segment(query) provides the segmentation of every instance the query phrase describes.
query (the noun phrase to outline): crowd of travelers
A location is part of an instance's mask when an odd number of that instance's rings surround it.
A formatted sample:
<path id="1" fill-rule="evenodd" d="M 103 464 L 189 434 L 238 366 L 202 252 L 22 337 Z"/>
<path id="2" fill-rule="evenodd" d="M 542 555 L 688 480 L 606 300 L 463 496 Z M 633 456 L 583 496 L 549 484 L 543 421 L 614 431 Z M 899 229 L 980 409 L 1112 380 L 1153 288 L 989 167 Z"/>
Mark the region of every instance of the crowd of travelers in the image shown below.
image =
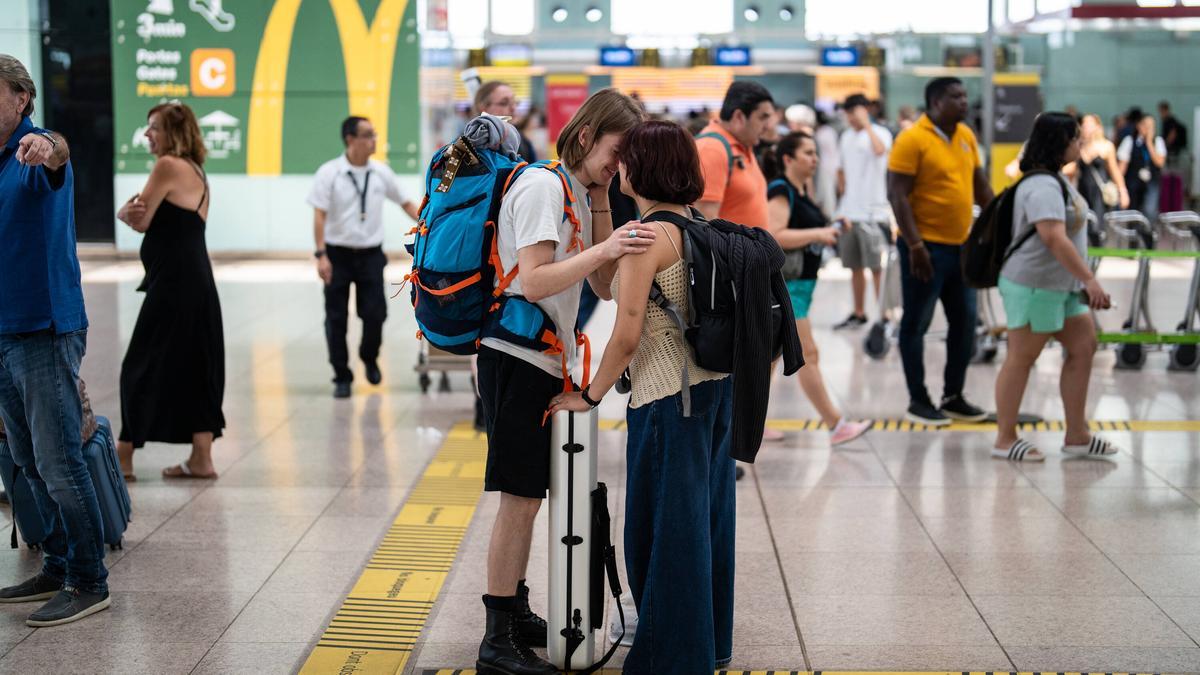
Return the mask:
<path id="1" fill-rule="evenodd" d="M 943 76 L 927 83 L 921 114 L 908 107 L 889 125 L 881 103 L 853 94 L 829 116 L 803 104 L 781 107 L 761 84 L 739 80 L 730 86 L 719 111 L 680 123 L 649 117 L 638 101 L 612 88 L 591 94 L 558 136 L 552 170 L 525 170 L 506 187 L 495 225 L 495 265 L 507 271 L 498 294 L 536 306 L 557 336 L 554 354 L 495 333 L 480 340 L 476 357 L 480 419 L 488 444 L 485 490 L 501 493 L 487 560 L 486 618 L 478 665 L 481 672 L 549 675 L 558 670 L 531 649 L 547 644 L 546 623 L 531 609 L 526 578 L 534 522 L 549 488 L 551 434 L 546 413 L 592 410 L 627 378 L 629 382 L 624 564 L 636 609 L 636 627 L 624 667 L 627 673 L 699 673 L 722 667 L 733 655 L 736 458 L 752 460 L 760 445 L 783 437 L 763 424 L 772 376 L 782 362 L 823 420 L 831 447 L 853 443 L 872 427 L 835 404 L 825 385 L 811 315 L 823 263 L 836 255 L 851 272 L 852 314 L 833 328 L 850 331 L 867 323 L 867 289 L 879 294 L 883 252 L 897 247 L 903 306 L 898 342 L 908 394 L 907 419 L 933 427 L 991 416 L 965 396 L 976 325 L 976 290 L 965 279 L 961 260 L 976 209 L 997 199 L 986 176 L 963 82 Z M 0 55 L 0 235 L 11 243 L 0 256 L 0 415 L 11 459 L 24 473 L 53 531 L 42 546 L 44 565 L 36 577 L 0 590 L 0 602 L 49 601 L 29 618 L 36 627 L 73 621 L 109 607 L 98 500 L 81 455 L 83 404 L 77 385 L 87 329 L 71 205 L 72 176 L 66 139 L 32 125 L 35 87 L 21 63 Z M 1163 103 L 1159 121 L 1135 108 L 1116 121 L 1109 139 L 1098 116 L 1050 112 L 1038 116 L 1016 169 L 1025 178 L 1011 191 L 1013 250 L 997 282 L 1007 315 L 1008 352 L 995 384 L 998 428 L 992 455 L 1012 461 L 1044 461 L 1045 453 L 1017 435 L 1017 411 L 1033 364 L 1051 337 L 1066 347 L 1061 376 L 1066 423 L 1063 454 L 1106 458 L 1118 450 L 1088 430 L 1084 416 L 1096 337 L 1088 312 L 1110 306 L 1109 297 L 1086 263 L 1086 212 L 1129 207 L 1151 214 L 1174 205 L 1179 190 L 1169 178 L 1187 164 L 1187 130 Z M 165 478 L 216 480 L 211 447 L 223 431 L 224 350 L 220 304 L 203 237 L 211 198 L 196 115 L 182 103 L 164 103 L 149 110 L 146 134 L 155 162 L 145 186 L 122 205 L 116 217 L 141 234 L 145 297 L 121 370 L 121 429 L 116 450 L 126 482 L 135 480 L 134 451 L 150 441 L 191 444 L 190 459 L 163 471 Z M 344 152 L 319 168 L 307 198 L 314 214 L 315 263 L 325 294 L 325 330 L 336 398 L 350 397 L 353 375 L 346 338 L 351 285 L 364 328 L 358 353 L 370 384 L 383 380 L 378 360 L 387 310 L 383 292 L 383 204 L 391 200 L 416 221 L 423 216 L 386 164 L 373 159 L 376 136 L 370 119 L 350 116 L 340 127 Z M 766 349 L 735 349 L 734 376 L 703 364 L 679 317 L 689 314 L 688 233 L 723 222 L 740 226 L 729 251 L 751 303 L 767 311 L 736 314 L 746 334 L 767 333 Z M 575 333 L 596 301 L 616 302 L 616 320 L 594 377 L 579 389 L 569 380 L 580 351 Z M 534 159 L 533 125 L 506 126 L 516 111 L 511 87 L 493 81 L 479 87 L 474 108 L 526 160 Z M 939 302 L 949 324 L 940 398 L 934 399 L 926 384 L 925 338 Z M 48 280 L 32 293 L 18 281 Z M 42 237 L 14 236 L 17 228 L 37 230 Z"/>

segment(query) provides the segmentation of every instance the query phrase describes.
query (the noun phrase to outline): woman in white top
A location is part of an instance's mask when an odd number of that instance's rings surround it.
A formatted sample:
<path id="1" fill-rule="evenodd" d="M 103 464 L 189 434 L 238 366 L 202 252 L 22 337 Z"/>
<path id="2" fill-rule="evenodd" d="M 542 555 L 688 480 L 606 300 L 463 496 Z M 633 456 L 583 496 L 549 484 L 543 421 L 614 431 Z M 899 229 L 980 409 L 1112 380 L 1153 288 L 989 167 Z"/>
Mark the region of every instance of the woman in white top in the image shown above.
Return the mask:
<path id="1" fill-rule="evenodd" d="M 1140 211 L 1153 223 L 1158 215 L 1162 173 L 1167 157 L 1167 150 L 1165 142 L 1162 137 L 1157 135 L 1155 118 L 1150 115 L 1144 115 L 1134 121 L 1134 133 L 1124 138 L 1116 150 L 1120 169 L 1129 192 L 1131 207 Z"/>
<path id="2" fill-rule="evenodd" d="M 1109 308 L 1111 300 L 1087 266 L 1086 202 L 1061 174 L 1061 167 L 1079 159 L 1081 142 L 1079 127 L 1074 118 L 1064 113 L 1051 112 L 1038 115 L 1019 168 L 1026 177 L 1017 185 L 1013 205 L 1013 250 L 1002 268 L 998 286 L 1006 313 L 1008 350 L 995 384 L 998 430 L 991 455 L 1015 461 L 1043 461 L 1046 456 L 1033 445 L 1017 436 L 1017 413 L 1033 366 L 1052 336 L 1064 347 L 1065 355 L 1059 379 L 1066 420 L 1064 454 L 1094 458 L 1117 454 L 1115 446 L 1089 433 L 1085 410 L 1092 363 L 1097 343 L 1094 323 L 1087 310 Z"/>
<path id="3" fill-rule="evenodd" d="M 552 410 L 585 411 L 595 406 L 629 368 L 632 390 L 628 413 L 627 470 L 624 547 L 628 580 L 638 613 L 637 633 L 623 667 L 625 673 L 690 675 L 719 668 L 732 658 L 735 515 L 734 464 L 729 454 L 732 422 L 732 390 L 729 376 L 698 368 L 680 327 L 649 297 L 654 281 L 685 317 L 688 309 L 686 266 L 681 258 L 683 232 L 677 224 L 690 217 L 689 208 L 703 193 L 703 179 L 694 142 L 685 130 L 672 122 L 645 122 L 628 132 L 620 150 L 621 191 L 634 199 L 643 218 L 640 228 L 660 235 L 645 255 L 621 258 L 611 289 L 619 307 L 616 323 L 594 380 L 584 391 L 560 395 L 552 401 Z M 686 367 L 688 388 L 685 396 L 683 374 Z"/>

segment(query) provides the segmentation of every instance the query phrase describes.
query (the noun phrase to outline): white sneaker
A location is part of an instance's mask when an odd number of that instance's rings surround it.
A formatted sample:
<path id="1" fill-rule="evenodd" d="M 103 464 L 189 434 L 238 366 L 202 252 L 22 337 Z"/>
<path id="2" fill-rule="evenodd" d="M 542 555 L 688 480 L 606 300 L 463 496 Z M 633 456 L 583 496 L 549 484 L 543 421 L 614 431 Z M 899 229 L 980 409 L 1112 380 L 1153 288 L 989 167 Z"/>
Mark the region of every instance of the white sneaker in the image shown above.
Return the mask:
<path id="1" fill-rule="evenodd" d="M 610 619 L 608 640 L 610 644 L 619 642 L 620 646 L 627 647 L 632 646 L 637 628 L 638 619 L 636 607 L 630 594 L 626 593 L 621 595 L 621 605 L 625 619 L 625 627 L 624 636 L 622 637 L 621 615 L 613 608 L 610 612 Z"/>

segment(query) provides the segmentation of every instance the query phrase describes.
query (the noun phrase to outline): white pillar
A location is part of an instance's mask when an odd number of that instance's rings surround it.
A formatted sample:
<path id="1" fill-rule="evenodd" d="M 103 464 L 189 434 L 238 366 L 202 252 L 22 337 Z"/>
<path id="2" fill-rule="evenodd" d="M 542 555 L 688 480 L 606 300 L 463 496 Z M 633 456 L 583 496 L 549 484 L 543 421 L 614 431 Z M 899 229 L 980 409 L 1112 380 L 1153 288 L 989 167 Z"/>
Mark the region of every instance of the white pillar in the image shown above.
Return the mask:
<path id="1" fill-rule="evenodd" d="M 995 130 L 994 120 L 995 116 L 995 98 L 994 77 L 996 68 L 995 59 L 995 35 L 994 0 L 988 0 L 987 7 L 987 31 L 985 35 L 983 51 L 983 66 L 984 72 L 982 82 L 983 91 L 982 126 L 983 145 L 985 149 L 984 158 L 984 168 L 985 174 L 990 180 Z"/>

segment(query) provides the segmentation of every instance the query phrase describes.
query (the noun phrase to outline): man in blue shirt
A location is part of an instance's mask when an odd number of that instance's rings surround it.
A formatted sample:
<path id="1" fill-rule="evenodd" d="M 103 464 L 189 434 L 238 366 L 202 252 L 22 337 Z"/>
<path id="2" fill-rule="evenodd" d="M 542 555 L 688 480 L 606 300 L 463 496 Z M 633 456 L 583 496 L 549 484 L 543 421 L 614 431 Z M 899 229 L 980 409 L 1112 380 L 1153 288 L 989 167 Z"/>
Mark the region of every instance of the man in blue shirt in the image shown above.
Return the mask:
<path id="1" fill-rule="evenodd" d="M 49 533 L 42 543 L 43 568 L 36 576 L 18 585 L 0 589 L 0 603 L 49 601 L 26 620 L 27 625 L 41 627 L 65 624 L 106 609 L 110 603 L 104 559 L 103 527 L 95 489 L 82 454 L 81 430 L 82 404 L 77 385 L 81 360 L 85 352 L 87 323 L 76 251 L 73 212 L 73 177 L 64 140 L 33 125 L 30 119 L 37 90 L 25 67 L 17 59 L 0 53 L 0 240 L 5 243 L 0 249 L 0 413 L 13 461 L 29 481 L 34 504 L 13 504 L 14 508 L 38 509 Z"/>

